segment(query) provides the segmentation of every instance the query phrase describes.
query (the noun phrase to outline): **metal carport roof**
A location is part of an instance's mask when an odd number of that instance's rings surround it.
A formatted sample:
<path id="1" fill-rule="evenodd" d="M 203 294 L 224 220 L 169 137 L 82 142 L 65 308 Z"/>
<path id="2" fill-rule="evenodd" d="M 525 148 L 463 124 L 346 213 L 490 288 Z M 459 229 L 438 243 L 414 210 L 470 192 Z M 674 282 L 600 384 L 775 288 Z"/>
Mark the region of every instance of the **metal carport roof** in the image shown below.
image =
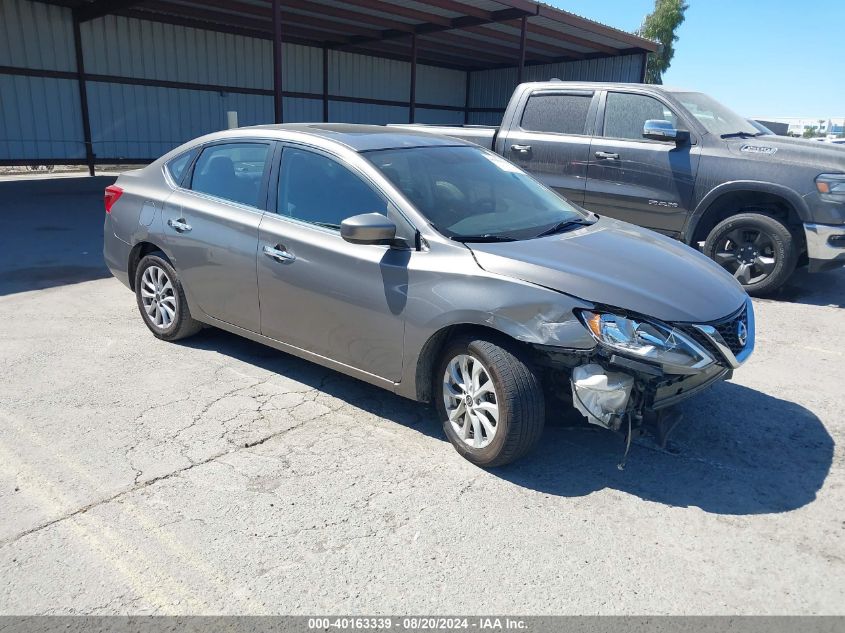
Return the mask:
<path id="1" fill-rule="evenodd" d="M 282 41 L 407 60 L 415 56 L 417 61 L 468 70 L 574 60 L 655 51 L 658 46 L 653 42 L 531 0 L 436 0 L 425 2 L 410 0 L 195 0 L 50 0 L 50 3 L 72 8 L 81 22 L 111 14 L 270 39 L 274 37 L 274 9 L 279 17 L 278 33 Z"/>

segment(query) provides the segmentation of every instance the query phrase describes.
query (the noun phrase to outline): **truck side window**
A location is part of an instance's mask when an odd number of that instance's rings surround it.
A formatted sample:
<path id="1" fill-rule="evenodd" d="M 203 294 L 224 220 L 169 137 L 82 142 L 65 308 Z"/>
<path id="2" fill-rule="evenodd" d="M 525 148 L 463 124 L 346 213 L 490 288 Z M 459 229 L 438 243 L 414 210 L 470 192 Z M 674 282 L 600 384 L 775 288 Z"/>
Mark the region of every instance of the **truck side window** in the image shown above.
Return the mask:
<path id="1" fill-rule="evenodd" d="M 604 123 L 604 137 L 638 140 L 643 140 L 642 134 L 645 122 L 650 119 L 670 121 L 677 128 L 677 117 L 663 103 L 647 95 L 610 92 L 607 94 Z"/>
<path id="2" fill-rule="evenodd" d="M 524 130 L 540 132 L 581 135 L 585 133 L 588 112 L 593 95 L 576 95 L 544 94 L 540 93 L 531 96 L 528 100 L 525 107 L 520 125 Z"/>

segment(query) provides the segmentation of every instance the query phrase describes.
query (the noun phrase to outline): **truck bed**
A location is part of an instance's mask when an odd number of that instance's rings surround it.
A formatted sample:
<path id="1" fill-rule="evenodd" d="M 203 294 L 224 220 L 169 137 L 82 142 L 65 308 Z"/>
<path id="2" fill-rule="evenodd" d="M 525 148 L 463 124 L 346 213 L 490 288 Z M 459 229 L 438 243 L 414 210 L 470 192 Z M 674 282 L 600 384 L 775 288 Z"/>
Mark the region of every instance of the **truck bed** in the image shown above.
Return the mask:
<path id="1" fill-rule="evenodd" d="M 457 138 L 461 140 L 467 141 L 488 149 L 494 149 L 495 140 L 499 130 L 497 126 L 470 125 L 454 126 L 448 126 L 425 124 L 390 124 L 389 127 L 403 128 L 405 129 L 422 131 L 433 134 Z"/>

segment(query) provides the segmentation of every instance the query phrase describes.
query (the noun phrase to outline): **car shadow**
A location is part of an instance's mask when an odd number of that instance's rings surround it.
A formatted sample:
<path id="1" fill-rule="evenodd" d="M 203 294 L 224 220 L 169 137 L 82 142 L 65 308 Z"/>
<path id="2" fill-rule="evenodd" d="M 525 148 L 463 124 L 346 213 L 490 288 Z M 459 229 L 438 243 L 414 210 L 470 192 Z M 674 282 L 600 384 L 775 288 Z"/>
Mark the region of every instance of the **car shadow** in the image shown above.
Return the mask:
<path id="1" fill-rule="evenodd" d="M 103 260 L 103 189 L 115 180 L 114 176 L 72 178 L 26 179 L 0 182 L 0 296 L 106 278 L 111 275 Z"/>
<path id="2" fill-rule="evenodd" d="M 806 268 L 798 269 L 784 285 L 773 294 L 763 299 L 773 301 L 795 303 L 818 306 L 827 306 L 845 308 L 845 267 L 820 273 L 809 273 Z"/>
<path id="3" fill-rule="evenodd" d="M 512 465 L 490 470 L 492 474 L 521 487 L 560 497 L 581 497 L 610 487 L 645 500 L 675 507 L 698 507 L 709 513 L 732 515 L 778 513 L 793 510 L 812 502 L 825 481 L 832 463 L 834 443 L 821 421 L 810 411 L 800 405 L 725 381 L 681 405 L 685 418 L 671 437 L 667 451 L 644 439 L 634 441 L 624 472 L 617 469 L 624 447 L 622 436 L 582 423 L 579 415 L 569 410 L 550 415 L 542 442 L 532 453 Z M 359 409 L 403 425 L 425 435 L 448 442 L 433 409 L 371 385 L 226 332 L 210 328 L 181 344 L 192 348 L 212 350 L 312 386 Z"/>

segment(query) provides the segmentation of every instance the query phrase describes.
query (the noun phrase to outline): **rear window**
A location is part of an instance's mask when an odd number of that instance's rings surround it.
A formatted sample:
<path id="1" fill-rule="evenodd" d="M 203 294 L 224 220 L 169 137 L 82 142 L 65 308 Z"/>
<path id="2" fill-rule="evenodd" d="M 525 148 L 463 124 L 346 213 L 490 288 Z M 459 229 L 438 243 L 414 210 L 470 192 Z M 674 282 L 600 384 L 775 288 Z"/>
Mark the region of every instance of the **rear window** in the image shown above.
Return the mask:
<path id="1" fill-rule="evenodd" d="M 180 184 L 185 174 L 185 171 L 193 159 L 197 152 L 195 149 L 184 153 L 166 163 L 166 169 L 175 183 Z"/>
<path id="2" fill-rule="evenodd" d="M 536 94 L 530 97 L 526 105 L 520 125 L 524 130 L 565 134 L 576 134 L 580 135 L 585 133 L 588 114 L 593 95 Z"/>
<path id="3" fill-rule="evenodd" d="M 266 166 L 270 146 L 265 143 L 235 142 L 209 146 L 204 149 L 198 159 L 194 168 L 191 189 L 227 200 L 259 208 L 259 193 L 262 179 Z"/>

